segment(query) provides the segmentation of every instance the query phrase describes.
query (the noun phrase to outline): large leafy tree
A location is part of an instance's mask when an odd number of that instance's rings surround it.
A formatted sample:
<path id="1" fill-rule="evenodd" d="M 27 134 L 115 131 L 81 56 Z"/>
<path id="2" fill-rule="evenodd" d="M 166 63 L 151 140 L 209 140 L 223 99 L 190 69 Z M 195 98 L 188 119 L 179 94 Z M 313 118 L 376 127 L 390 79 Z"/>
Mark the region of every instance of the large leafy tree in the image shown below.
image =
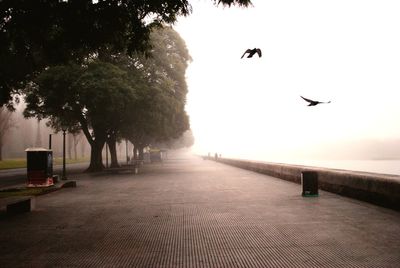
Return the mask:
<path id="1" fill-rule="evenodd" d="M 127 124 L 124 129 L 124 136 L 130 140 L 140 152 L 145 146 L 170 139 L 176 138 L 189 128 L 189 120 L 184 108 L 186 100 L 187 86 L 185 79 L 185 73 L 188 63 L 191 59 L 187 49 L 185 43 L 178 33 L 170 27 L 165 27 L 151 32 L 152 57 L 148 58 L 141 57 L 133 58 L 134 64 L 131 64 L 135 70 L 140 70 L 143 75 L 146 90 L 140 92 L 140 101 L 132 116 L 132 124 Z"/>
<path id="2" fill-rule="evenodd" d="M 190 15 L 191 7 L 188 0 L 100 0 L 96 1 L 88 0 L 1 0 L 0 5 L 0 59 L 0 105 L 7 103 L 11 100 L 11 94 L 26 86 L 30 82 L 43 70 L 49 66 L 63 64 L 72 61 L 81 62 L 92 56 L 104 51 L 131 53 L 135 51 L 145 52 L 149 47 L 149 35 L 153 27 L 165 23 L 174 23 L 179 15 Z M 229 5 L 236 4 L 246 6 L 250 4 L 251 0 L 213 0 L 215 4 Z"/>
<path id="3" fill-rule="evenodd" d="M 164 140 L 176 137 L 189 128 L 189 121 L 184 108 L 187 89 L 184 79 L 185 71 L 190 57 L 183 41 L 172 28 L 166 27 L 153 31 L 152 35 L 154 46 L 152 53 L 155 58 L 148 58 L 141 56 L 131 57 L 125 54 L 111 54 L 103 53 L 101 58 L 108 59 L 108 63 L 95 58 L 80 64 L 73 63 L 51 67 L 41 73 L 35 81 L 29 84 L 26 97 L 27 107 L 24 115 L 28 117 L 48 118 L 51 126 L 57 130 L 68 128 L 71 133 L 81 129 L 91 146 L 91 161 L 89 169 L 95 171 L 103 168 L 101 154 L 105 142 L 109 143 L 112 154 L 112 164 L 117 165 L 115 145 L 117 139 L 121 137 L 128 138 L 141 148 L 155 141 Z"/>
<path id="4" fill-rule="evenodd" d="M 118 130 L 124 122 L 124 116 L 136 100 L 135 83 L 127 73 L 114 65 L 96 60 L 86 65 L 71 64 L 52 67 L 42 73 L 38 78 L 35 84 L 31 85 L 26 97 L 27 107 L 24 115 L 28 117 L 49 118 L 52 125 L 64 126 L 70 129 L 78 127 L 83 131 L 91 147 L 91 159 L 88 171 L 97 171 L 103 168 L 101 152 L 108 136 Z"/>
<path id="5" fill-rule="evenodd" d="M 185 76 L 186 68 L 188 67 L 188 63 L 191 59 L 185 43 L 178 33 L 171 27 L 165 27 L 161 30 L 151 32 L 151 57 L 144 61 L 143 67 L 148 75 L 147 77 L 150 84 L 156 86 L 160 86 L 166 89 L 178 100 L 182 102 L 186 102 L 187 86 Z"/>
<path id="6" fill-rule="evenodd" d="M 164 89 L 154 88 L 150 87 L 140 99 L 139 106 L 134 115 L 133 114 L 134 123 L 126 126 L 124 134 L 135 146 L 141 155 L 144 147 L 160 142 L 176 138 L 180 136 L 185 131 L 189 129 L 189 119 L 184 109 L 184 104 L 173 97 Z"/>

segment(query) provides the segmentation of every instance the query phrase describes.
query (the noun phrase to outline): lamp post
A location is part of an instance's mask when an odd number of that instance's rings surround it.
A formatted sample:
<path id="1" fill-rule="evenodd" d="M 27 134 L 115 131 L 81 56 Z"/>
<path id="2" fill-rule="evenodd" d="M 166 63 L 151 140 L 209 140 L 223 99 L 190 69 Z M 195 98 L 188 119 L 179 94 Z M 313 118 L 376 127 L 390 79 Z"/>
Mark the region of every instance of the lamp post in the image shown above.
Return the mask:
<path id="1" fill-rule="evenodd" d="M 106 168 L 108 168 L 108 142 L 110 138 L 110 134 L 107 134 L 106 147 Z"/>
<path id="2" fill-rule="evenodd" d="M 126 156 L 127 166 L 129 164 L 128 149 L 128 141 L 126 138 Z"/>
<path id="3" fill-rule="evenodd" d="M 108 168 L 108 145 L 106 141 L 106 168 Z"/>
<path id="4" fill-rule="evenodd" d="M 49 150 L 53 149 L 52 148 L 52 134 L 49 134 Z"/>
<path id="5" fill-rule="evenodd" d="M 66 128 L 62 128 L 63 134 L 63 165 L 62 176 L 62 180 L 66 180 L 67 179 L 66 174 L 66 160 L 65 153 L 66 149 L 65 151 L 66 135 Z"/>

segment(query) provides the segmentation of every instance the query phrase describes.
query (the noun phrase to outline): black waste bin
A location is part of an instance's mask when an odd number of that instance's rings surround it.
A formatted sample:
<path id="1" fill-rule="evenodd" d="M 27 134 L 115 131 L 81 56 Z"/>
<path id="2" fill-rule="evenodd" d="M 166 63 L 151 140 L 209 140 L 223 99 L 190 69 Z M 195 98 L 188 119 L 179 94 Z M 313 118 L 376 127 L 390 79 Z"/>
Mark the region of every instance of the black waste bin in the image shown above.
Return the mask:
<path id="1" fill-rule="evenodd" d="M 161 150 L 153 149 L 151 150 L 150 151 L 150 161 L 153 162 L 162 162 L 162 157 Z"/>
<path id="2" fill-rule="evenodd" d="M 313 171 L 303 171 L 301 174 L 302 194 L 302 196 L 310 197 L 314 197 L 318 196 L 318 173 Z"/>
<path id="3" fill-rule="evenodd" d="M 25 150 L 27 153 L 27 180 L 28 186 L 34 187 L 43 186 L 49 186 L 53 185 L 53 158 L 52 151 L 44 148 L 29 148 Z"/>

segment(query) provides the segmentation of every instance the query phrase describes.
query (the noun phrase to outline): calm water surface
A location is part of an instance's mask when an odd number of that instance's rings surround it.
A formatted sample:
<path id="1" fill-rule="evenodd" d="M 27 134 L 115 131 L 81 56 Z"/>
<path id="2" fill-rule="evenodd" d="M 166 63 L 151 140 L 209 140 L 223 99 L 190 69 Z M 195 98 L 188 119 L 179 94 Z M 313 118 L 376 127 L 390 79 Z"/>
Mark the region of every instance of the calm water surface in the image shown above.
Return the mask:
<path id="1" fill-rule="evenodd" d="M 301 165 L 307 166 L 320 167 L 349 170 L 354 171 L 358 171 L 378 173 L 385 174 L 396 175 L 400 175 L 400 160 L 293 160 L 289 161 L 280 162 L 283 163 Z M 256 160 L 262 160 L 261 158 Z"/>

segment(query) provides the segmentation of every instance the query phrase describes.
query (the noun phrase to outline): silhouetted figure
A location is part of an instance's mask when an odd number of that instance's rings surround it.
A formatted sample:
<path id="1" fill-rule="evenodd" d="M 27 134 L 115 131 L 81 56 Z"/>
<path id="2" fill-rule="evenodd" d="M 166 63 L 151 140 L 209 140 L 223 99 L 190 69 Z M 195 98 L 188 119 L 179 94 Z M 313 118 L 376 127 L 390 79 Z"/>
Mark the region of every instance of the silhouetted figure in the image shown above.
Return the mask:
<path id="1" fill-rule="evenodd" d="M 306 98 L 302 96 L 299 96 L 310 104 L 307 106 L 315 106 L 319 104 L 326 103 L 331 103 L 331 101 L 325 102 L 316 101 L 309 99 Z"/>
<path id="2" fill-rule="evenodd" d="M 260 58 L 262 55 L 261 49 L 257 48 L 253 48 L 255 49 L 247 49 L 244 53 L 241 58 L 243 58 L 247 52 L 248 53 L 250 54 L 246 57 L 248 58 L 251 58 L 257 53 Z"/>

